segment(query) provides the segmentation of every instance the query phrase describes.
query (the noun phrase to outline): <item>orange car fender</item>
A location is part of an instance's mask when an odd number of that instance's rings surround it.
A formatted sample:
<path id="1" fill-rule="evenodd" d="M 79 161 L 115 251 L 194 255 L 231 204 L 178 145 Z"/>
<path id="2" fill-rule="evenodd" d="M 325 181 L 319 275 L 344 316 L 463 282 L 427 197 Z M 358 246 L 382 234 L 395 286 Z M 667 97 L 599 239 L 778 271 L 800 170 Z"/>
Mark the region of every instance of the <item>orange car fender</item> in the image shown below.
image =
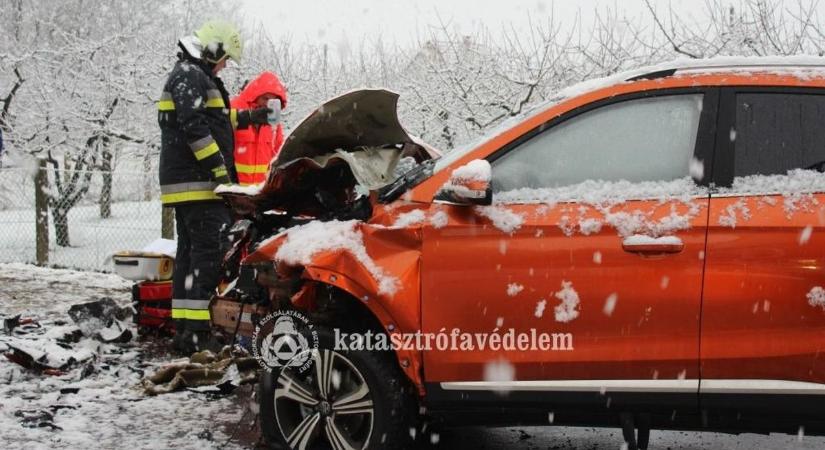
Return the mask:
<path id="1" fill-rule="evenodd" d="M 361 284 L 338 271 L 312 266 L 306 266 L 303 278 L 332 286 L 342 290 L 359 299 L 362 303 L 379 322 L 388 336 L 399 333 L 397 322 L 390 312 L 379 301 L 375 301 L 374 295 Z M 422 374 L 422 363 L 423 357 L 420 352 L 413 349 L 399 348 L 395 352 L 399 365 L 410 380 L 417 388 L 421 396 L 425 394 Z"/>
<path id="2" fill-rule="evenodd" d="M 359 258 L 349 249 L 334 249 L 319 251 L 311 256 L 310 260 L 293 266 L 305 269 L 302 277 L 339 288 L 360 300 L 376 318 L 388 334 L 415 333 L 421 330 L 420 285 L 421 227 L 396 228 L 383 225 L 372 225 L 361 222 L 354 225 L 362 233 L 364 249 L 370 261 L 365 261 L 363 255 Z M 400 366 L 423 395 L 422 361 L 424 356 L 417 350 L 402 348 L 396 351 Z M 284 243 L 287 235 L 281 235 L 264 243 L 244 260 L 244 264 L 254 264 L 274 260 L 279 247 Z"/>

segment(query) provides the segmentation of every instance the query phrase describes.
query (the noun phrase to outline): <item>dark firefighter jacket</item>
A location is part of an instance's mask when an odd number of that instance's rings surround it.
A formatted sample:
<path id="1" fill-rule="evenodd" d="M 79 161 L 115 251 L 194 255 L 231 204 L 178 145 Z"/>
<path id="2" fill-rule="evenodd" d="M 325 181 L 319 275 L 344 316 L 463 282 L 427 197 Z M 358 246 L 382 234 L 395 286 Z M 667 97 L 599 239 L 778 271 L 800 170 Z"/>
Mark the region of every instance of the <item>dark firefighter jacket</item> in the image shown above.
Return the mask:
<path id="1" fill-rule="evenodd" d="M 229 96 L 220 79 L 212 74 L 207 66 L 182 54 L 165 84 L 158 107 L 161 136 L 161 148 L 159 170 L 159 179 L 161 187 L 161 201 L 165 207 L 186 203 L 221 200 L 213 191 L 219 184 L 237 183 L 233 154 L 234 148 L 234 128 L 246 128 L 247 123 L 238 123 L 238 111 L 229 107 Z"/>

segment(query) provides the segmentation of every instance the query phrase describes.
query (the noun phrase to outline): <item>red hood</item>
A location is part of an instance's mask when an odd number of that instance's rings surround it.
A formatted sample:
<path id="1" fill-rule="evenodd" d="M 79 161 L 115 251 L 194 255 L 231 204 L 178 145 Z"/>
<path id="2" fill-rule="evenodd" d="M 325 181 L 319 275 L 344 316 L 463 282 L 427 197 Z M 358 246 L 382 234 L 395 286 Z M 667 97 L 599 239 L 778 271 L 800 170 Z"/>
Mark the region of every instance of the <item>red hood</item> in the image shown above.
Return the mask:
<path id="1" fill-rule="evenodd" d="M 286 90 L 278 78 L 273 72 L 264 72 L 246 86 L 237 97 L 232 100 L 232 106 L 236 108 L 243 109 L 252 108 L 256 99 L 262 95 L 267 94 L 271 94 L 277 96 L 282 101 L 282 108 L 286 108 L 287 102 L 287 95 Z"/>

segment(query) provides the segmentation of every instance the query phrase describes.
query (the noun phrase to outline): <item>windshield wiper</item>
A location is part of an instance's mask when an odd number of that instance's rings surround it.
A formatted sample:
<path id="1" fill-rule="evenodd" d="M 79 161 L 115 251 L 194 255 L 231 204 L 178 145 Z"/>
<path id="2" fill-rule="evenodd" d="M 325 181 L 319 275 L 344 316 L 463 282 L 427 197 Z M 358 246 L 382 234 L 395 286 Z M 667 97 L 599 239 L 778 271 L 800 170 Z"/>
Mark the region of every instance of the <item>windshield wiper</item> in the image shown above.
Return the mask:
<path id="1" fill-rule="evenodd" d="M 389 203 L 399 198 L 404 192 L 417 185 L 432 175 L 435 163 L 435 160 L 427 160 L 410 170 L 390 184 L 378 190 L 378 201 L 382 203 Z"/>

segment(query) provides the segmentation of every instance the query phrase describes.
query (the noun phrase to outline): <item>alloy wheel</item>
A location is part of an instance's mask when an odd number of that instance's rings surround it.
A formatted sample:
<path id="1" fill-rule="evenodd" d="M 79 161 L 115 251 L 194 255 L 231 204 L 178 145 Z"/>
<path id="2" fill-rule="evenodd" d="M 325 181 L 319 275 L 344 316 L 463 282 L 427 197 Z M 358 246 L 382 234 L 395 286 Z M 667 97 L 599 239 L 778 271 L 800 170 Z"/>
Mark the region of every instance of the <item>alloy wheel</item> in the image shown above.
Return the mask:
<path id="1" fill-rule="evenodd" d="M 288 366 L 280 372 L 274 396 L 275 416 L 279 430 L 290 448 L 299 450 L 329 447 L 334 450 L 357 450 L 366 448 L 372 434 L 374 422 L 374 412 L 373 401 L 369 387 L 364 377 L 352 361 L 340 353 L 324 349 L 312 350 L 312 367 L 302 373 Z"/>

